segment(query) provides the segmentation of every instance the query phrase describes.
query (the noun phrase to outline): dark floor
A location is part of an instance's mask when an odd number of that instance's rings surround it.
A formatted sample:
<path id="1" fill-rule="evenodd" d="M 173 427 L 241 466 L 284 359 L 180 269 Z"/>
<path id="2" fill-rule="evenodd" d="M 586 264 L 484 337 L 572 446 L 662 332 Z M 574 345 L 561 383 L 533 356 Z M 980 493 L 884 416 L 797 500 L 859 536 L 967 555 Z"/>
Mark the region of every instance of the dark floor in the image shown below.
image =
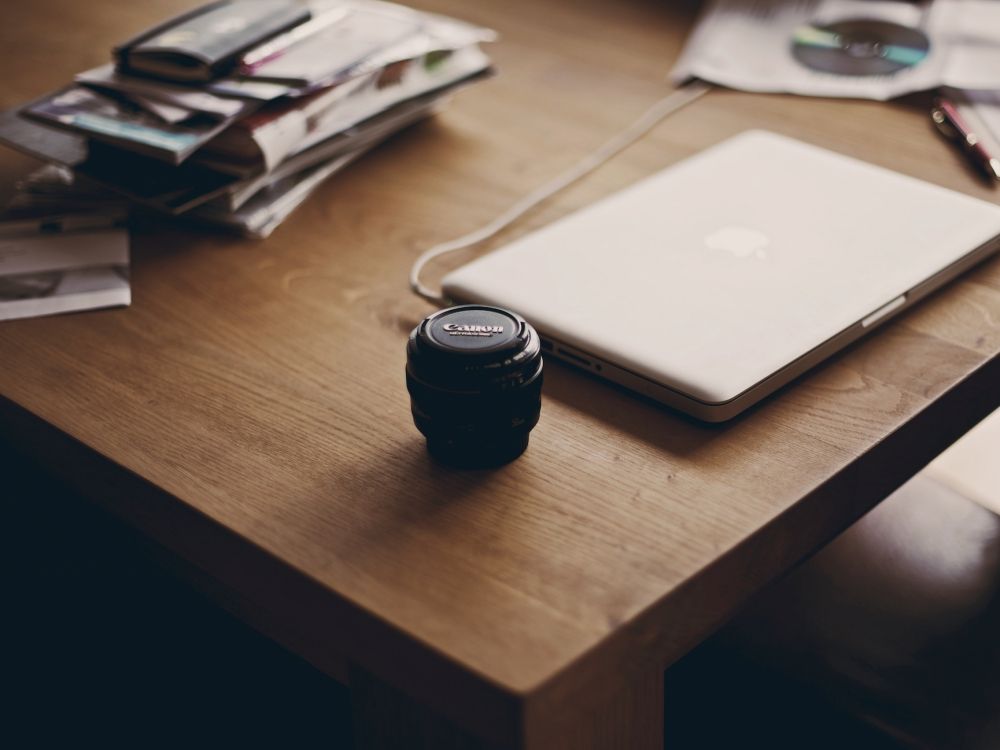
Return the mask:
<path id="1" fill-rule="evenodd" d="M 351 748 L 349 693 L 346 689 L 222 611 L 152 562 L 148 545 L 133 533 L 1 447 L 4 567 L 4 692 L 17 696 L 4 706 L 0 746 L 214 747 Z M 729 748 L 890 750 L 893 746 L 793 684 L 789 684 L 717 644 L 709 642 L 666 673 L 667 748 Z"/>
<path id="2" fill-rule="evenodd" d="M 31 746 L 140 747 L 233 747 L 334 748 L 350 746 L 350 716 L 347 690 L 219 609 L 151 562 L 149 546 L 131 531 L 24 464 L 0 459 L 3 476 L 3 545 L 8 555 L 4 578 L 5 682 L 15 689 L 17 706 L 6 705 L 3 714 L 17 718 L 35 740 Z"/>

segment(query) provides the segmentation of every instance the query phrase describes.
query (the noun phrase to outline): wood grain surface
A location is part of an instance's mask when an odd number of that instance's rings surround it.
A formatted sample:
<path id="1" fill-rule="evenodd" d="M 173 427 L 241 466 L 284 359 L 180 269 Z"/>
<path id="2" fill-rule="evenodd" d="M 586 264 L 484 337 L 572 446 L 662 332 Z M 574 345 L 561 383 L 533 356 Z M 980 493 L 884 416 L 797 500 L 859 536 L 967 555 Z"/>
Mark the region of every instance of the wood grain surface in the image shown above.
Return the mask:
<path id="1" fill-rule="evenodd" d="M 4 433 L 179 555 L 218 589 L 220 598 L 333 674 L 345 675 L 347 661 L 480 737 L 501 747 L 537 747 L 677 658 L 728 618 L 749 596 L 838 533 L 1000 403 L 1000 261 L 989 262 L 728 425 L 704 426 L 553 362 L 548 368 L 542 417 L 523 458 L 493 471 L 453 471 L 432 463 L 411 420 L 403 376 L 405 335 L 431 308 L 406 290 L 408 266 L 423 248 L 478 226 L 617 131 L 668 90 L 665 78 L 695 14 L 687 3 L 499 0 L 421 0 L 413 4 L 491 25 L 503 36 L 491 49 L 501 76 L 459 94 L 445 113 L 394 138 L 329 182 L 266 242 L 249 241 L 165 221 L 146 221 L 134 234 L 131 308 L 0 324 L 0 411 Z M 595 174 L 533 213 L 486 248 L 497 246 L 746 128 L 768 128 L 996 202 L 997 197 L 932 130 L 921 100 L 890 104 L 712 92 Z M 0 39 L 8 72 L 1 100 L 7 107 L 54 89 L 80 70 L 106 61 L 112 44 L 189 4 L 173 0 L 129 4 L 39 0 L 3 5 Z M 0 184 L 9 185 L 34 163 L 5 149 L 0 156 Z M 432 267 L 433 277 L 473 256 L 469 251 Z"/>

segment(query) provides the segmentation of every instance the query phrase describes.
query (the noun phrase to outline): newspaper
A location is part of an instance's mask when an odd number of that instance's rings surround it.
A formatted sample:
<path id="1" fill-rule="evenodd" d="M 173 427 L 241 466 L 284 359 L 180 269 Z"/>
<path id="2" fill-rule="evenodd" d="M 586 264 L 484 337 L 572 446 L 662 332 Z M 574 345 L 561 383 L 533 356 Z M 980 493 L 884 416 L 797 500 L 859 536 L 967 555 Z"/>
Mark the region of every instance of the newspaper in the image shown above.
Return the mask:
<path id="1" fill-rule="evenodd" d="M 235 211 L 222 210 L 210 205 L 201 206 L 188 214 L 194 218 L 237 231 L 245 236 L 256 239 L 265 239 L 328 178 L 348 165 L 364 153 L 365 149 L 359 149 L 275 182 L 262 189 Z"/>
<path id="2" fill-rule="evenodd" d="M 1000 3 L 995 0 L 926 0 L 917 3 L 894 0 L 710 0 L 670 77 L 677 83 L 694 77 L 740 90 L 883 100 L 913 92 L 945 86 L 976 90 L 1000 90 Z"/>
<path id="3" fill-rule="evenodd" d="M 6 320 L 131 304 L 131 296 L 128 274 L 129 244 L 127 231 L 113 225 L 122 217 L 88 215 L 51 217 L 43 221 L 0 221 L 0 320 Z"/>
<path id="4" fill-rule="evenodd" d="M 65 128 L 92 138 L 130 147 L 135 152 L 165 160 L 173 164 L 179 164 L 236 120 L 236 115 L 218 119 L 205 117 L 198 113 L 171 107 L 171 117 L 179 110 L 180 120 L 174 123 L 164 122 L 162 104 L 155 113 L 140 108 L 138 103 L 114 99 L 78 85 L 73 85 L 30 105 L 24 109 L 24 114 L 56 127 Z"/>
<path id="5" fill-rule="evenodd" d="M 155 79 L 149 79 L 125 75 L 116 71 L 113 64 L 107 64 L 79 73 L 75 77 L 75 82 L 100 90 L 116 91 L 131 97 L 142 97 L 142 102 L 156 101 L 221 119 L 243 116 L 259 105 L 251 101 L 222 97 L 187 86 L 176 85 Z"/>
<path id="6" fill-rule="evenodd" d="M 228 188 L 226 194 L 205 205 L 215 208 L 221 205 L 234 212 L 261 189 L 324 161 L 336 158 L 347 152 L 362 152 L 415 122 L 432 115 L 444 106 L 448 96 L 430 94 L 400 104 L 355 127 L 299 152 L 284 161 L 272 172 L 246 179 Z"/>
<path id="7" fill-rule="evenodd" d="M 118 47 L 114 63 L 81 72 L 71 86 L 0 114 L 0 141 L 50 164 L 23 181 L 7 209 L 8 215 L 35 216 L 60 210 L 100 212 L 126 203 L 175 215 L 191 212 L 194 218 L 260 237 L 266 236 L 322 182 L 372 146 L 410 124 L 437 111 L 448 94 L 493 74 L 491 61 L 478 46 L 497 38 L 493 31 L 446 17 L 375 0 L 275 0 L 274 5 L 290 5 L 297 22 L 247 48 L 243 43 L 247 30 L 238 24 L 207 28 L 205 39 L 185 38 L 182 53 L 195 60 L 193 72 L 142 49 L 148 40 L 163 36 L 169 29 L 197 25 L 207 17 L 230 12 L 212 3 L 160 24 Z M 205 44 L 226 52 L 200 55 Z"/>

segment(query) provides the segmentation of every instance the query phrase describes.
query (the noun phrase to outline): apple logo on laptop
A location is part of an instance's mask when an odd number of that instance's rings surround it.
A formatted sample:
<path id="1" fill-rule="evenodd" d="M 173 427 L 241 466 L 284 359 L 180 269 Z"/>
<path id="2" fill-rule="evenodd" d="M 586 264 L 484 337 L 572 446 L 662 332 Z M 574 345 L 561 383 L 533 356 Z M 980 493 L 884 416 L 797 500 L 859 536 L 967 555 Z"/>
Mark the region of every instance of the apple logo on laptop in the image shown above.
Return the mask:
<path id="1" fill-rule="evenodd" d="M 740 258 L 756 257 L 762 259 L 768 255 L 765 250 L 771 242 L 766 235 L 759 231 L 746 227 L 730 226 L 720 228 L 705 237 L 704 242 L 707 247 L 713 250 L 724 251 Z"/>

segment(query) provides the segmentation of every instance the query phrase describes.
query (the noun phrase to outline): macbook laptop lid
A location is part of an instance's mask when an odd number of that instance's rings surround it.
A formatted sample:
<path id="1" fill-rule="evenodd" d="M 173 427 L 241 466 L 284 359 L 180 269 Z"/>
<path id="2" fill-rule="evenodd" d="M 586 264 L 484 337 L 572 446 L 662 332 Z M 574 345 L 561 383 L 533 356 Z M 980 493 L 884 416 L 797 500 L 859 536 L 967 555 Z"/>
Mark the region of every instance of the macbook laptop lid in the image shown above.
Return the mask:
<path id="1" fill-rule="evenodd" d="M 749 130 L 447 275 L 442 286 L 451 300 L 507 306 L 525 316 L 547 341 L 548 352 L 707 420 L 727 419 L 998 248 L 1000 207 L 773 133 Z"/>

